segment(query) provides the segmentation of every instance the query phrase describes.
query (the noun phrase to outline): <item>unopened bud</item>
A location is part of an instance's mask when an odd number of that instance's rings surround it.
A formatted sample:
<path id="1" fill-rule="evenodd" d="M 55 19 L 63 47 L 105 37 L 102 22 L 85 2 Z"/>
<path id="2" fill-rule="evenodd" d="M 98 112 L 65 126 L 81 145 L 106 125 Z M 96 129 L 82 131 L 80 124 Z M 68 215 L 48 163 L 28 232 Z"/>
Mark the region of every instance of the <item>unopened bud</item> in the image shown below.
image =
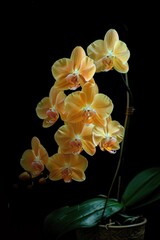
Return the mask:
<path id="1" fill-rule="evenodd" d="M 31 177 L 29 173 L 25 171 L 26 172 L 24 172 L 19 175 L 19 179 L 23 181 L 26 181 L 30 180 Z"/>
<path id="2" fill-rule="evenodd" d="M 41 184 L 45 184 L 46 183 L 46 179 L 43 177 L 41 178 L 37 181 Z"/>

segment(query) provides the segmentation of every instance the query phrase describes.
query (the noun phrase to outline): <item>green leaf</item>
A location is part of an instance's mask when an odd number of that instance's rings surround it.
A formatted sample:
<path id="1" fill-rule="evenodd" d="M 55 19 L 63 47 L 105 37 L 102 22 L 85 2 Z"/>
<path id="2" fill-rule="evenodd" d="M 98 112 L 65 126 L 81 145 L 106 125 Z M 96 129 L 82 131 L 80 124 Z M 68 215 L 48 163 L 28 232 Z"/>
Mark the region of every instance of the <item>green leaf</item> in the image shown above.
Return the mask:
<path id="1" fill-rule="evenodd" d="M 142 201 L 143 201 L 143 206 L 154 202 L 160 199 L 160 168 L 158 167 L 156 168 L 151 168 L 144 170 L 136 175 L 130 182 L 127 186 L 122 196 L 121 201 L 125 206 L 127 208 L 135 207 L 136 204 L 136 208 L 142 206 Z M 140 204 L 141 204 L 141 205 L 137 205 Z"/>
<path id="2" fill-rule="evenodd" d="M 68 232 L 79 228 L 86 227 L 91 227 L 96 226 L 100 221 L 102 216 L 104 205 L 105 207 L 106 198 L 104 197 L 96 197 L 98 198 L 93 198 L 83 202 L 80 204 L 69 207 L 70 206 L 63 207 L 55 210 L 46 217 L 44 223 L 44 230 L 45 236 L 51 236 L 51 239 L 58 239 L 63 235 Z M 108 199 L 106 209 L 104 213 L 104 218 L 110 217 L 110 216 L 119 211 L 123 208 L 122 204 L 118 203 L 116 199 Z"/>
<path id="3" fill-rule="evenodd" d="M 143 200 L 141 201 L 133 207 L 132 205 L 132 209 L 135 209 L 143 207 L 147 205 L 149 205 L 155 202 L 156 201 L 160 200 L 160 189 L 157 189 L 159 190 L 153 193 L 152 193 L 151 197 L 150 195 L 144 200 L 146 201 Z"/>

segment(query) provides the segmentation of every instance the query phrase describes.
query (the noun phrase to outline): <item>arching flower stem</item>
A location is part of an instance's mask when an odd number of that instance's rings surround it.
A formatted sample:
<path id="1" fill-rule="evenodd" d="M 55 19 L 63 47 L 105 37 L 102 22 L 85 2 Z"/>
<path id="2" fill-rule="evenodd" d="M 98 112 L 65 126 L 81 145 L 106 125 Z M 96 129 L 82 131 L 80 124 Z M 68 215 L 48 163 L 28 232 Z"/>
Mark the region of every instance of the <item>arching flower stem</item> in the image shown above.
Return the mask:
<path id="1" fill-rule="evenodd" d="M 122 170 L 122 166 L 124 161 L 124 155 L 126 147 L 126 143 L 128 135 L 128 131 L 130 122 L 130 119 L 132 115 L 133 114 L 135 109 L 133 105 L 133 96 L 129 86 L 128 79 L 128 75 L 129 74 L 125 73 L 125 79 L 122 75 L 122 79 L 125 85 L 126 89 L 126 110 L 124 124 L 125 131 L 125 135 L 123 140 L 121 144 L 120 152 L 118 161 L 116 169 L 107 195 L 104 207 L 102 214 L 101 220 L 103 220 L 104 213 L 107 206 L 107 203 L 114 184 L 118 176 L 118 185 L 117 194 L 117 198 L 118 200 L 120 196 L 121 182 L 121 176 L 120 167 Z"/>

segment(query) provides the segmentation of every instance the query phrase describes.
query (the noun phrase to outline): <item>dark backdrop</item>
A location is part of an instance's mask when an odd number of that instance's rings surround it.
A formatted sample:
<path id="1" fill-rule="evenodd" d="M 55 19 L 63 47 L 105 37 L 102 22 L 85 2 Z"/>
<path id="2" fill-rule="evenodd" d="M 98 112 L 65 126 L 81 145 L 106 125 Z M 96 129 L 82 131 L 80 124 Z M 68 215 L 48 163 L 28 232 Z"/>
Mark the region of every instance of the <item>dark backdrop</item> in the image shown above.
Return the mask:
<path id="1" fill-rule="evenodd" d="M 87 173 L 87 180 L 82 183 L 73 182 L 67 185 L 62 182 L 51 183 L 32 189 L 17 187 L 18 177 L 22 170 L 19 163 L 22 154 L 25 149 L 30 148 L 30 143 L 32 136 L 37 135 L 50 154 L 56 152 L 57 148 L 53 137 L 56 127 L 45 129 L 41 127 L 42 121 L 35 115 L 35 108 L 37 104 L 43 97 L 48 95 L 49 90 L 54 81 L 51 72 L 51 66 L 57 60 L 63 57 L 69 57 L 73 48 L 79 45 L 85 49 L 92 42 L 98 38 L 102 39 L 109 28 L 116 28 L 122 41 L 126 42 L 131 52 L 131 56 L 129 60 L 130 69 L 128 74 L 129 82 L 134 98 L 135 112 L 131 119 L 124 168 L 124 177 L 123 181 L 124 187 L 134 174 L 145 168 L 153 166 L 160 166 L 159 161 L 156 138 L 159 134 L 157 117 L 158 109 L 157 69 L 154 50 L 156 49 L 156 25 L 149 22 L 147 12 L 141 17 L 140 10 L 135 11 L 135 15 L 131 18 L 132 7 L 128 5 L 128 11 L 114 6 L 104 6 L 101 2 L 96 6 L 87 7 L 81 3 L 69 4 L 38 1 L 29 1 L 25 3 L 9 3 L 5 8 L 4 31 L 5 73 L 4 81 L 5 91 L 1 102 L 4 107 L 3 116 L 4 135 L 3 162 L 5 166 L 2 171 L 4 191 L 2 193 L 2 202 L 3 218 L 5 237 L 8 233 L 18 239 L 42 239 L 42 228 L 43 220 L 47 213 L 60 206 L 77 202 L 100 193 L 106 194 L 114 170 L 115 158 L 98 164 L 104 155 L 97 151 L 98 157 L 91 159 Z M 120 99 L 124 105 L 124 95 L 118 91 L 121 87 L 115 74 L 108 73 L 111 77 L 106 88 L 105 77 L 102 73 L 99 78 L 99 85 L 101 90 L 109 94 L 115 103 L 114 117 L 123 123 L 123 118 L 119 109 L 125 108 L 120 105 Z M 148 218 L 147 239 L 153 239 L 152 235 L 157 231 L 155 220 L 160 214 L 159 203 L 143 211 Z"/>

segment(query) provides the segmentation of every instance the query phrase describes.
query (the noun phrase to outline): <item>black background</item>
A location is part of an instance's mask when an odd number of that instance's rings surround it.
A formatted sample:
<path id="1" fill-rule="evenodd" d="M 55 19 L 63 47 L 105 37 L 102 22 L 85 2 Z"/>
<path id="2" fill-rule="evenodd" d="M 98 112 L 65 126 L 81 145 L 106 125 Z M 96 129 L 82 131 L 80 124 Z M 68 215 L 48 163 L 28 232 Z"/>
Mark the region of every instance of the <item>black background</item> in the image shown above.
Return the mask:
<path id="1" fill-rule="evenodd" d="M 1 171 L 2 181 L 4 188 L 2 192 L 2 220 L 5 240 L 8 234 L 17 239 L 43 239 L 42 234 L 43 219 L 48 213 L 57 207 L 78 202 L 101 193 L 106 194 L 113 175 L 117 157 L 105 155 L 97 150 L 97 156 L 90 159 L 88 168 L 86 172 L 87 178 L 85 182 L 81 183 L 74 182 L 67 184 L 61 182 L 54 182 L 29 190 L 25 188 L 17 187 L 18 176 L 22 171 L 19 162 L 23 151 L 29 148 L 31 139 L 34 135 L 38 136 L 50 155 L 58 151 L 53 136 L 57 126 L 47 129 L 43 129 L 41 120 L 36 117 L 35 110 L 36 105 L 43 97 L 48 95 L 49 90 L 54 82 L 51 72 L 51 66 L 57 60 L 63 57 L 69 57 L 74 47 L 79 45 L 86 49 L 89 44 L 97 39 L 103 39 L 107 30 L 113 27 L 117 30 L 122 41 L 126 42 L 131 53 L 129 61 L 130 70 L 128 74 L 130 87 L 134 97 L 135 112 L 131 119 L 124 166 L 123 188 L 138 171 L 149 167 L 160 166 L 159 161 L 157 136 L 159 136 L 158 104 L 159 100 L 158 89 L 158 80 L 159 76 L 156 64 L 157 35 L 156 16 L 149 18 L 152 7 L 146 12 L 136 7 L 134 13 L 131 5 L 126 11 L 123 7 L 104 5 L 100 0 L 99 5 L 87 7 L 80 2 L 73 5 L 68 3 L 56 3 L 44 1 L 27 1 L 27 3 L 17 2 L 13 4 L 9 2 L 4 8 L 5 12 L 2 23 L 3 31 L 2 38 L 4 42 L 2 46 L 4 69 L 3 85 L 1 105 L 4 109 L 2 115 L 2 129 L 4 133 L 2 152 L 4 167 Z M 99 82 L 100 90 L 110 95 L 115 105 L 114 117 L 123 124 L 124 93 L 117 74 L 111 73 L 96 75 Z M 158 234 L 156 219 L 158 219 L 160 212 L 159 204 L 155 204 L 142 211 L 148 219 L 146 240 L 151 239 Z"/>

